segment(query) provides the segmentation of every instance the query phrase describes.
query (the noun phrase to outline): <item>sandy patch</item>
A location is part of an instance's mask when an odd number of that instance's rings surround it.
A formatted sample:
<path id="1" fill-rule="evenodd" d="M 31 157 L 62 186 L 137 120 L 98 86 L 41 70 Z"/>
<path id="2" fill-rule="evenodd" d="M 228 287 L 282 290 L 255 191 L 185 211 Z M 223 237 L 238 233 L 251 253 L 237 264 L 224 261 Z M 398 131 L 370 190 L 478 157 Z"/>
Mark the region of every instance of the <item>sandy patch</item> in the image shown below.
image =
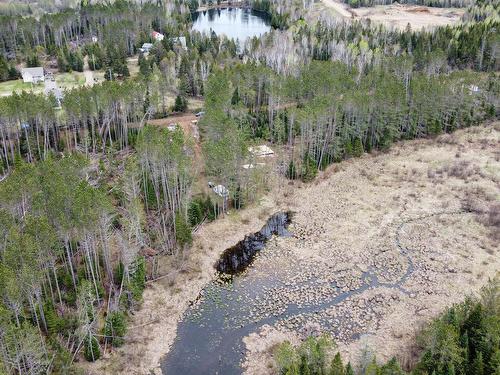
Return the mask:
<path id="1" fill-rule="evenodd" d="M 406 28 L 409 22 L 411 26 L 412 30 L 430 29 L 435 27 L 451 25 L 459 23 L 462 16 L 465 10 L 460 8 L 441 8 L 421 6 L 411 5 L 393 4 L 362 8 L 355 8 L 351 10 L 355 18 L 371 19 L 373 22 L 382 23 L 387 26 L 402 30 Z"/>
<path id="2" fill-rule="evenodd" d="M 430 29 L 436 27 L 457 24 L 466 10 L 463 8 L 441 8 L 416 5 L 398 4 L 382 5 L 371 7 L 351 8 L 347 5 L 335 0 L 322 0 L 322 4 L 334 12 L 335 16 L 339 16 L 349 19 L 369 19 L 374 22 L 383 24 L 386 26 L 402 30 L 406 29 L 408 22 L 411 26 L 412 30 Z"/>

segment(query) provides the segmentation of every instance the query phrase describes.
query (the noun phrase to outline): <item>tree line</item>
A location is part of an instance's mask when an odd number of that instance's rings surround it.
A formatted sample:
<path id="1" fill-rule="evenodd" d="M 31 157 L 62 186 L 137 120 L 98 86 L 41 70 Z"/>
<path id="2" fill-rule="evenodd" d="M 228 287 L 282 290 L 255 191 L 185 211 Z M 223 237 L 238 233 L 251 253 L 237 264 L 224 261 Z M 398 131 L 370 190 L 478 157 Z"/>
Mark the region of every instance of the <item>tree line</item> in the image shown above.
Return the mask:
<path id="1" fill-rule="evenodd" d="M 289 375 L 406 375 L 496 375 L 500 373 L 500 340 L 498 327 L 500 323 L 500 304 L 499 281 L 495 279 L 485 286 L 478 298 L 469 297 L 463 302 L 449 308 L 431 322 L 418 336 L 419 350 L 418 359 L 409 371 L 404 371 L 397 358 L 393 358 L 386 363 L 380 364 L 376 357 L 376 348 L 363 351 L 360 363 L 353 365 L 349 362 L 345 365 L 340 354 L 335 352 L 335 344 L 328 336 L 310 337 L 298 347 L 294 347 L 288 341 L 282 344 L 275 350 L 275 357 L 279 370 L 278 374 Z"/>

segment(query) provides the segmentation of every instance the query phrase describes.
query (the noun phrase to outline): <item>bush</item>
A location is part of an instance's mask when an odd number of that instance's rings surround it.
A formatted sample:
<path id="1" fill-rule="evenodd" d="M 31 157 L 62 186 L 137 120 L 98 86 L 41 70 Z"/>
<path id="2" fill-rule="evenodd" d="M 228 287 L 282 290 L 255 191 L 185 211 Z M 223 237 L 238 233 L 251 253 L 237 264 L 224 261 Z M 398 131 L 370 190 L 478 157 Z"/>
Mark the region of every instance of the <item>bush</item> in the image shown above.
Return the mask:
<path id="1" fill-rule="evenodd" d="M 188 106 L 188 102 L 186 98 L 178 94 L 175 100 L 174 109 L 175 112 L 184 112 L 186 111 Z"/>
<path id="2" fill-rule="evenodd" d="M 354 140 L 352 153 L 354 157 L 360 157 L 363 153 L 364 151 L 362 142 L 360 138 L 357 138 Z"/>
<path id="3" fill-rule="evenodd" d="M 126 322 L 125 313 L 118 311 L 116 311 L 111 313 L 107 316 L 105 325 L 104 334 L 106 338 L 114 347 L 118 347 L 124 344 L 124 337 L 126 333 Z"/>
<path id="4" fill-rule="evenodd" d="M 303 162 L 302 169 L 301 178 L 303 182 L 309 182 L 313 180 L 316 176 L 318 172 L 317 164 L 315 160 L 311 157 L 308 155 L 306 155 Z"/>
<path id="5" fill-rule="evenodd" d="M 199 199 L 193 199 L 195 200 L 191 201 L 188 210 L 188 220 L 190 225 L 194 227 L 202 222 L 204 217 L 204 204 L 203 200 Z"/>
<path id="6" fill-rule="evenodd" d="M 86 340 L 85 343 L 84 356 L 87 361 L 92 362 L 93 362 L 99 359 L 101 354 L 100 352 L 100 348 L 98 340 L 93 336 L 89 336 Z"/>
<path id="7" fill-rule="evenodd" d="M 128 289 L 131 293 L 134 300 L 136 301 L 140 301 L 142 297 L 142 294 L 145 288 L 146 274 L 146 264 L 144 258 L 140 256 L 136 261 L 134 273 L 130 275 L 130 281 L 128 284 Z"/>
<path id="8" fill-rule="evenodd" d="M 192 242 L 191 228 L 190 227 L 181 213 L 177 212 L 175 215 L 175 231 L 177 244 L 182 247 L 187 244 L 189 246 Z"/>
<path id="9" fill-rule="evenodd" d="M 286 172 L 286 176 L 288 179 L 295 180 L 297 177 L 297 169 L 293 160 L 294 159 L 291 159 Z"/>
<path id="10" fill-rule="evenodd" d="M 115 285 L 120 285 L 122 281 L 123 277 L 124 270 L 124 266 L 122 262 L 119 262 L 119 263 L 114 270 L 113 274 L 113 278 Z"/>

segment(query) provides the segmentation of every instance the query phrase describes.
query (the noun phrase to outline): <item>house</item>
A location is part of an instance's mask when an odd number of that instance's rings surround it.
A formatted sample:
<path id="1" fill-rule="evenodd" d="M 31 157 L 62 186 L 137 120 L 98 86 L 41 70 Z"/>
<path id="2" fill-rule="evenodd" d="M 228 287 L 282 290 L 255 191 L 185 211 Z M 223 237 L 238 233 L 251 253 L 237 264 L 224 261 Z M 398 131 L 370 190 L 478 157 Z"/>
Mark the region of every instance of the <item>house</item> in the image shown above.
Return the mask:
<path id="1" fill-rule="evenodd" d="M 162 41 L 164 39 L 164 35 L 158 32 L 154 31 L 151 33 L 151 37 L 156 41 Z"/>
<path id="2" fill-rule="evenodd" d="M 249 147 L 248 149 L 251 154 L 256 157 L 261 157 L 272 156 L 274 155 L 274 151 L 269 147 L 266 145 L 261 145 L 259 146 Z"/>
<path id="3" fill-rule="evenodd" d="M 153 46 L 153 44 L 151 43 L 144 43 L 140 49 L 139 50 L 140 52 L 145 53 L 149 53 Z"/>
<path id="4" fill-rule="evenodd" d="M 175 123 L 171 123 L 167 125 L 167 129 L 170 131 L 175 131 L 177 128 L 177 124 Z"/>
<path id="5" fill-rule="evenodd" d="M 23 82 L 28 83 L 34 83 L 36 84 L 40 82 L 44 82 L 45 79 L 43 67 L 34 67 L 32 68 L 23 68 L 21 71 Z"/>
<path id="6" fill-rule="evenodd" d="M 174 44 L 179 45 L 180 45 L 182 49 L 187 50 L 187 48 L 186 37 L 177 37 L 175 38 L 171 38 L 171 40 Z"/>

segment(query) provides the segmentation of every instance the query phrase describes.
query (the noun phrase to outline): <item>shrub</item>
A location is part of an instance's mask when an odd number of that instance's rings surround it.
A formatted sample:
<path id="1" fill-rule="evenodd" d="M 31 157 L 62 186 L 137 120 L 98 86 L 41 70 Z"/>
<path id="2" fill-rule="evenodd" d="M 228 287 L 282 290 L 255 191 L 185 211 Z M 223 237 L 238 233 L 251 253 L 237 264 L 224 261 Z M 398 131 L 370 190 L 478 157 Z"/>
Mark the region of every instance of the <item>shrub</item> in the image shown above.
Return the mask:
<path id="1" fill-rule="evenodd" d="M 146 266 L 144 258 L 141 257 L 136 260 L 136 266 L 135 271 L 133 275 L 131 275 L 131 279 L 130 288 L 133 296 L 136 301 L 140 301 L 143 292 L 145 287 L 146 275 Z"/>
<path id="2" fill-rule="evenodd" d="M 311 157 L 308 155 L 306 155 L 303 162 L 302 169 L 301 178 L 303 182 L 309 182 L 313 180 L 316 176 L 318 172 L 317 164 L 315 160 Z"/>
<path id="3" fill-rule="evenodd" d="M 191 229 L 184 217 L 179 211 L 175 215 L 175 231 L 177 244 L 182 247 L 187 244 L 188 245 L 192 243 Z"/>
<path id="4" fill-rule="evenodd" d="M 195 200 L 191 201 L 188 210 L 188 220 L 190 225 L 194 227 L 195 226 L 202 222 L 204 215 L 203 209 L 204 204 L 202 200 L 198 199 L 193 199 Z"/>
<path id="5" fill-rule="evenodd" d="M 124 312 L 116 311 L 109 314 L 106 319 L 104 333 L 106 340 L 111 343 L 114 347 L 118 347 L 124 344 L 124 337 L 126 333 L 126 320 Z"/>
<path id="6" fill-rule="evenodd" d="M 85 342 L 84 355 L 85 359 L 90 362 L 93 362 L 99 359 L 101 354 L 100 352 L 100 348 L 98 340 L 93 336 L 89 335 Z"/>
<path id="7" fill-rule="evenodd" d="M 364 151 L 362 142 L 360 138 L 357 138 L 354 140 L 352 153 L 354 157 L 360 157 L 363 153 Z"/>

